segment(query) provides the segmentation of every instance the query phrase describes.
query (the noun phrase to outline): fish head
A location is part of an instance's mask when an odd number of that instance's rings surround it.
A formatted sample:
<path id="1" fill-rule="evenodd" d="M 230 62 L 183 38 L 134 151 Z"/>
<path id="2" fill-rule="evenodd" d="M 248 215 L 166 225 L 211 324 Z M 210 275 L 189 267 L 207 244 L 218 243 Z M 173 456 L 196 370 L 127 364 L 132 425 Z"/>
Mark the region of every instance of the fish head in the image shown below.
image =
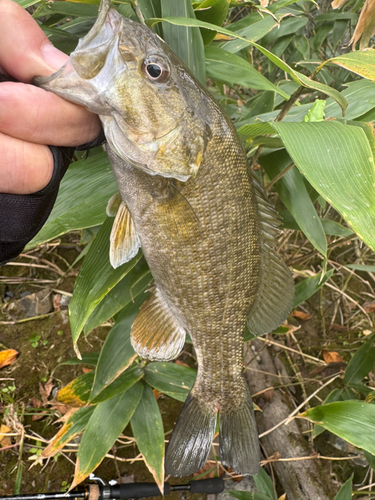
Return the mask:
<path id="1" fill-rule="evenodd" d="M 116 11 L 109 0 L 102 0 L 97 21 L 85 37 L 81 39 L 66 65 L 50 77 L 36 77 L 36 84 L 88 109 L 100 116 L 109 145 L 118 156 L 152 175 L 160 175 L 184 181 L 197 174 L 210 133 L 209 114 L 204 108 L 208 99 L 200 84 L 162 39 L 146 26 L 125 18 Z"/>

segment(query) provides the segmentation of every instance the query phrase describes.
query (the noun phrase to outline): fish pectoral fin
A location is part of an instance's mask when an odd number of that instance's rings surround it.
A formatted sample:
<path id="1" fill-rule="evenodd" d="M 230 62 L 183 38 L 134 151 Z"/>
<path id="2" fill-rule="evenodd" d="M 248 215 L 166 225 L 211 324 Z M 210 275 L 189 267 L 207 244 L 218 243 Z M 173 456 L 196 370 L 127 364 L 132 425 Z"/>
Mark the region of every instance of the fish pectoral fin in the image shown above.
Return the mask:
<path id="1" fill-rule="evenodd" d="M 116 192 L 108 201 L 106 209 L 106 213 L 108 217 L 115 217 L 121 204 L 122 200 L 120 192 Z"/>
<path id="2" fill-rule="evenodd" d="M 165 463 L 165 471 L 167 475 L 184 477 L 189 475 L 202 468 L 207 459 L 215 432 L 217 413 L 209 410 L 201 404 L 197 398 L 190 393 L 187 398 L 176 423 L 167 449 Z"/>
<path id="3" fill-rule="evenodd" d="M 234 472 L 243 475 L 255 475 L 259 473 L 260 465 L 260 454 L 258 434 L 250 392 L 246 388 L 246 396 L 242 405 L 231 412 L 219 412 L 219 440 L 220 460 L 225 467 L 231 467 Z"/>
<path id="4" fill-rule="evenodd" d="M 116 268 L 132 259 L 138 252 L 141 245 L 130 213 L 125 203 L 121 201 L 112 228 L 110 239 L 110 250 L 109 254 L 112 267 Z M 109 212 L 113 209 L 115 203 L 114 201 L 110 207 Z M 112 197 L 109 202 L 110 203 L 114 197 Z"/>
<path id="5" fill-rule="evenodd" d="M 131 343 L 134 349 L 141 357 L 151 359 L 149 360 L 168 361 L 174 359 L 181 351 L 185 342 L 186 330 L 182 328 L 162 297 L 157 287 L 142 305 L 132 325 L 131 332 Z"/>
<path id="6" fill-rule="evenodd" d="M 261 259 L 260 279 L 258 288 L 255 299 L 247 315 L 247 324 L 250 332 L 256 335 L 261 335 L 271 332 L 286 320 L 293 306 L 294 298 L 294 284 L 291 272 L 276 252 L 274 248 L 277 244 L 276 236 L 281 232 L 278 228 L 279 223 L 277 213 L 270 204 L 265 193 L 256 180 L 254 180 L 254 184 L 259 212 L 260 218 L 260 237 Z"/>

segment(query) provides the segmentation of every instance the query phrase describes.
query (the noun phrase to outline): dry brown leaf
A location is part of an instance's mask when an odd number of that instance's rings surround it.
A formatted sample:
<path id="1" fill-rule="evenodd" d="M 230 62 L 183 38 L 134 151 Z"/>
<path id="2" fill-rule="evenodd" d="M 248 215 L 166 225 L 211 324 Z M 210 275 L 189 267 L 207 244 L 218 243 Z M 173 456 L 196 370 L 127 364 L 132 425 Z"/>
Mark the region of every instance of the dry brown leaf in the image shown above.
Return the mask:
<path id="1" fill-rule="evenodd" d="M 345 332 L 349 330 L 348 329 L 347 327 L 336 323 L 332 323 L 329 328 L 329 330 L 337 331 L 341 332 Z"/>
<path id="2" fill-rule="evenodd" d="M 360 50 L 361 50 L 369 46 L 370 39 L 375 33 L 375 0 L 366 0 L 361 12 L 357 25 L 350 42 L 353 48 L 353 50 L 360 39 Z"/>
<path id="3" fill-rule="evenodd" d="M 82 367 L 82 372 L 85 374 L 89 373 L 94 370 L 86 367 Z"/>
<path id="4" fill-rule="evenodd" d="M 189 365 L 188 365 L 185 363 L 179 360 L 176 360 L 175 363 L 182 366 L 189 368 L 190 368 Z"/>
<path id="5" fill-rule="evenodd" d="M 363 309 L 368 313 L 374 313 L 375 311 L 375 301 L 371 302 L 365 302 L 363 305 Z"/>
<path id="6" fill-rule="evenodd" d="M 344 361 L 340 355 L 336 352 L 332 351 L 323 351 L 323 353 L 322 353 L 324 361 L 328 364 L 333 363 L 337 363 L 344 362 Z"/>
<path id="7" fill-rule="evenodd" d="M 217 469 L 216 465 L 207 461 L 204 466 L 193 474 L 193 477 L 202 476 L 204 475 L 204 479 L 211 478 L 215 477 L 217 473 Z M 225 470 L 220 465 L 219 470 L 219 475 L 220 477 L 224 475 L 225 474 Z"/>
<path id="8" fill-rule="evenodd" d="M 41 408 L 43 405 L 42 401 L 39 399 L 35 397 L 33 397 L 32 399 L 31 397 L 29 404 L 34 408 Z"/>
<path id="9" fill-rule="evenodd" d="M 39 383 L 39 392 L 42 398 L 42 402 L 44 406 L 45 405 L 48 403 L 48 399 L 51 393 L 54 386 L 53 382 L 51 377 L 47 382 L 46 384 Z"/>
<path id="10" fill-rule="evenodd" d="M 312 314 L 308 313 L 306 313 L 302 311 L 294 310 L 290 315 L 290 316 L 295 317 L 299 319 L 304 321 L 312 318 Z"/>
<path id="11" fill-rule="evenodd" d="M 55 294 L 53 298 L 53 307 L 55 311 L 60 311 L 61 309 L 61 303 L 60 305 L 61 299 L 61 295 L 59 294 Z"/>
<path id="12" fill-rule="evenodd" d="M 6 350 L 0 351 L 0 369 L 4 367 L 8 366 L 14 363 L 16 360 L 19 354 L 17 350 L 12 349 L 8 349 Z"/>
<path id="13" fill-rule="evenodd" d="M 156 389 L 153 389 L 153 390 L 154 395 L 156 399 L 157 401 L 162 393 Z"/>
<path id="14" fill-rule="evenodd" d="M 1 448 L 5 448 L 12 445 L 11 438 L 10 436 L 4 436 L 3 434 L 11 433 L 11 429 L 5 425 L 3 424 L 1 424 L 0 429 L 0 446 Z"/>

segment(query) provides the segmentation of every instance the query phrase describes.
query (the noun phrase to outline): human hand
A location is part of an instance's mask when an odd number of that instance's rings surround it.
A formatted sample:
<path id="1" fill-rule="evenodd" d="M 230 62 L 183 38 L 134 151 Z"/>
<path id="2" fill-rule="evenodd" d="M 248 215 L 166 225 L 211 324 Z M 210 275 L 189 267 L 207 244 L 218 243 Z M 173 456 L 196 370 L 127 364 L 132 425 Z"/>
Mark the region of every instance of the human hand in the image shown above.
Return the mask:
<path id="1" fill-rule="evenodd" d="M 65 63 L 69 56 L 54 48 L 33 18 L 20 6 L 11 0 L 0 0 L 0 68 L 20 82 L 0 82 L 0 193 L 29 194 L 39 191 L 47 185 L 52 176 L 53 166 L 52 154 L 47 145 L 62 146 L 79 146 L 97 138 L 101 129 L 100 122 L 97 116 L 90 113 L 84 108 L 69 102 L 53 94 L 29 84 L 36 75 L 48 76 L 53 73 Z"/>

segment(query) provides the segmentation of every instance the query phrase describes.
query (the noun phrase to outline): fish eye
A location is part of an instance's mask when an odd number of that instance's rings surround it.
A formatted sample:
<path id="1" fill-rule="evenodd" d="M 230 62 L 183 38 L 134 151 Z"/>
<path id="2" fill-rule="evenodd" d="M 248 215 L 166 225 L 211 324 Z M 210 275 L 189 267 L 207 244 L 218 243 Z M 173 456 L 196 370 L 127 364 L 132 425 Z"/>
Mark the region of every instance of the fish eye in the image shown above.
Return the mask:
<path id="1" fill-rule="evenodd" d="M 142 71 L 148 80 L 158 83 L 163 83 L 169 78 L 170 72 L 169 66 L 165 61 L 155 57 L 151 57 L 144 60 L 142 64 Z"/>

